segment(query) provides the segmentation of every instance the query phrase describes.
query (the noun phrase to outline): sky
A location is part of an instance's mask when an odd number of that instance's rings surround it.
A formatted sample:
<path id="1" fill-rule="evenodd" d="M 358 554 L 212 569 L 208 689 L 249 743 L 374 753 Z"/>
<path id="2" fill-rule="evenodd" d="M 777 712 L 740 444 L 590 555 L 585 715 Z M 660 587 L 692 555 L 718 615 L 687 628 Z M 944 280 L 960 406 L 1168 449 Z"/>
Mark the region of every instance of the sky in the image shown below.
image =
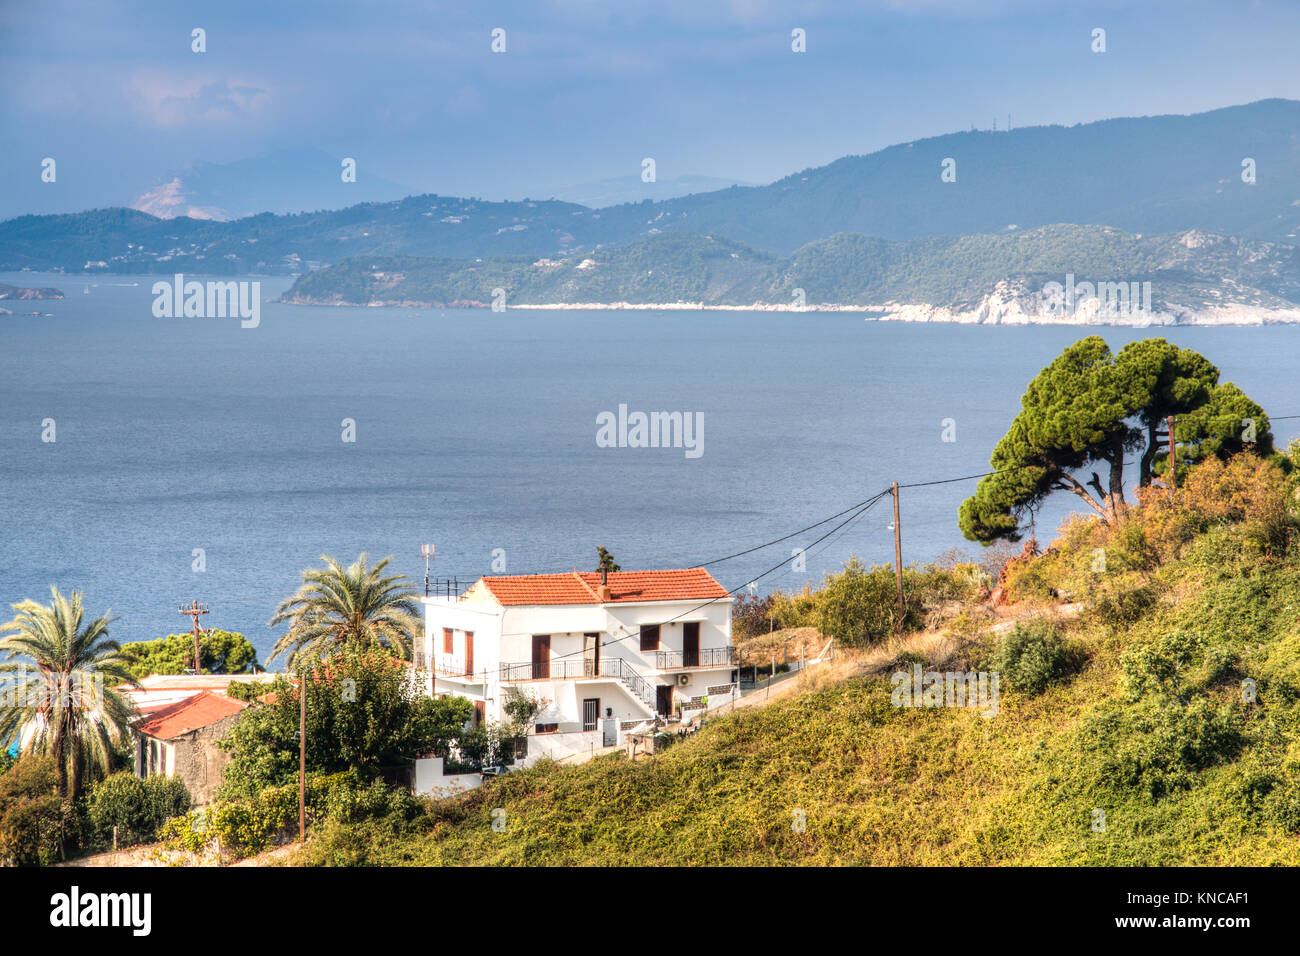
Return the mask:
<path id="1" fill-rule="evenodd" d="M 762 0 L 531 0 L 512 2 L 222 0 L 213 3 L 0 1 L 0 217 L 121 205 L 195 161 L 224 163 L 306 145 L 358 160 L 358 176 L 377 175 L 424 192 L 495 199 L 545 198 L 573 185 L 640 173 L 643 157 L 655 158 L 658 177 L 701 175 L 758 183 L 892 144 L 978 126 L 1072 124 L 1117 116 L 1198 112 L 1270 97 L 1300 98 L 1300 70 L 1293 50 L 1300 33 L 1300 4 L 1292 0 L 1065 2 L 1058 0 L 878 0 L 776 3 Z M 57 159 L 57 183 L 41 183 L 41 161 Z M 1091 52 L 1093 29 L 1106 30 L 1106 53 Z M 791 30 L 806 31 L 806 53 L 792 52 Z M 206 31 L 206 53 L 191 51 L 193 28 Z M 492 52 L 492 30 L 505 30 L 505 53 Z"/>

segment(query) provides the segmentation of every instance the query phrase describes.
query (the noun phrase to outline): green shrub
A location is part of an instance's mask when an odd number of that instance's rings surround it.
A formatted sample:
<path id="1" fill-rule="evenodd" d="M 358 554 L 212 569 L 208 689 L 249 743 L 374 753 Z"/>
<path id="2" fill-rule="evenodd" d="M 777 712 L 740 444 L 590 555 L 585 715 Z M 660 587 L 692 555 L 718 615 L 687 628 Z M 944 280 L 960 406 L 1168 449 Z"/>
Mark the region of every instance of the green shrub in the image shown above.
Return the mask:
<path id="1" fill-rule="evenodd" d="M 1244 742 L 1237 715 L 1230 706 L 1215 707 L 1200 697 L 1185 705 L 1167 698 L 1152 696 L 1130 705 L 1109 704 L 1085 722 L 1080 740 L 1097 764 L 1097 774 L 1104 784 L 1136 789 L 1156 800 L 1178 789 L 1192 787 L 1195 773 L 1235 757 Z"/>
<path id="2" fill-rule="evenodd" d="M 1061 636 L 1055 624 L 1043 618 L 1035 618 L 1020 623 L 1004 638 L 994 658 L 994 667 L 1009 688 L 1030 696 L 1041 694 L 1050 684 L 1077 669 L 1076 655 Z"/>
<path id="3" fill-rule="evenodd" d="M 113 845 L 115 827 L 117 846 L 122 847 L 155 841 L 160 826 L 168 819 L 186 813 L 191 805 L 191 797 L 182 780 L 173 777 L 153 776 L 142 781 L 130 772 L 120 772 L 106 778 L 91 789 L 86 802 L 86 815 L 89 825 L 89 838 L 105 848 Z"/>
<path id="4" fill-rule="evenodd" d="M 1058 578 L 1059 572 L 1054 556 L 1043 555 L 1035 558 L 1010 562 L 1006 565 L 1004 585 L 1008 600 L 1012 603 L 1052 603 L 1058 598 L 1058 592 L 1055 582 Z"/>
<path id="5" fill-rule="evenodd" d="M 1203 651 L 1204 639 L 1198 632 L 1187 630 L 1176 630 L 1163 633 L 1158 638 L 1141 642 L 1126 649 L 1120 657 L 1126 693 L 1130 700 L 1136 700 L 1150 692 L 1159 692 L 1179 699 L 1186 695 L 1185 675 L 1193 663 L 1199 659 Z"/>
<path id="6" fill-rule="evenodd" d="M 111 846 L 116 828 L 117 846 L 128 846 L 153 840 L 157 823 L 143 782 L 132 773 L 120 772 L 106 778 L 94 786 L 88 799 L 88 815 L 94 833 L 103 844 Z"/>
<path id="7" fill-rule="evenodd" d="M 198 854 L 207 844 L 209 838 L 204 825 L 204 815 L 198 811 L 192 811 L 183 815 L 167 820 L 160 829 L 158 835 L 159 840 L 167 842 L 175 848 Z"/>
<path id="8" fill-rule="evenodd" d="M 58 859 L 63 815 L 62 803 L 57 794 L 57 773 L 51 757 L 23 755 L 0 778 L 0 865 L 47 865 Z"/>
<path id="9" fill-rule="evenodd" d="M 1100 585 L 1089 595 L 1092 609 L 1099 620 L 1112 629 L 1122 629 L 1130 627 L 1143 617 L 1155 605 L 1158 595 L 1157 589 L 1137 571 L 1103 575 Z"/>
<path id="10" fill-rule="evenodd" d="M 156 828 L 169 818 L 185 814 L 192 807 L 192 797 L 181 778 L 156 775 L 145 778 L 144 785 L 145 796 Z"/>
<path id="11" fill-rule="evenodd" d="M 168 841 L 175 847 L 197 853 L 212 847 L 219 847 L 223 855 L 237 859 L 267 850 L 281 840 L 296 825 L 298 818 L 298 791 L 296 787 L 275 787 L 266 789 L 253 800 L 221 803 L 168 820 L 160 830 L 160 838 Z"/>

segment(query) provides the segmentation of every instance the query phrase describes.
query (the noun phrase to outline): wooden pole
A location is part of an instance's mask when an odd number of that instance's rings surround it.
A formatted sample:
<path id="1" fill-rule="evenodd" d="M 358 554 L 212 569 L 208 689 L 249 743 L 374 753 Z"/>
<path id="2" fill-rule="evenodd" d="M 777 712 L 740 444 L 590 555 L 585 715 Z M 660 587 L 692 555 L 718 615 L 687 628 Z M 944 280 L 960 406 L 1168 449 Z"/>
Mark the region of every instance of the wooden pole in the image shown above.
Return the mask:
<path id="1" fill-rule="evenodd" d="M 904 626 L 904 603 L 901 552 L 901 536 L 899 490 L 898 482 L 893 482 L 892 487 L 894 515 L 895 557 L 897 598 L 898 610 L 898 632 L 901 637 Z"/>
<path id="2" fill-rule="evenodd" d="M 193 642 L 194 662 L 193 666 L 195 674 L 199 674 L 201 670 L 200 641 L 201 630 L 199 626 L 199 616 L 209 613 L 206 603 L 202 605 L 194 599 L 190 607 L 180 606 L 180 613 L 187 616 L 191 616 L 193 621 Z"/>
<path id="3" fill-rule="evenodd" d="M 1170 415 L 1167 419 L 1169 450 L 1169 468 L 1170 478 L 1169 485 L 1172 492 L 1176 491 L 1176 452 L 1175 425 L 1175 416 Z"/>

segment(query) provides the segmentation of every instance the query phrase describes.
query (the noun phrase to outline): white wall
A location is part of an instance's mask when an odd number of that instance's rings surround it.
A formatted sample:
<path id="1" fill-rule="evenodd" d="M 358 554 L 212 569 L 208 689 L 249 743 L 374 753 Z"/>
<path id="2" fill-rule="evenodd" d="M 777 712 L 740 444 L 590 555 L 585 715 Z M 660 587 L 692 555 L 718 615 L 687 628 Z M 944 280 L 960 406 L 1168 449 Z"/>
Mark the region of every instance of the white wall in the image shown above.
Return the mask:
<path id="1" fill-rule="evenodd" d="M 527 758 L 515 766 L 528 766 L 545 757 L 557 760 L 574 755 L 601 749 L 604 745 L 602 732 L 598 727 L 597 731 L 531 735 L 528 740 L 529 748 Z"/>
<path id="2" fill-rule="evenodd" d="M 448 775 L 444 773 L 444 758 L 439 757 L 416 759 L 415 764 L 415 781 L 414 792 L 418 795 L 447 796 L 476 788 L 482 785 L 482 777 L 477 773 Z"/>
<path id="3" fill-rule="evenodd" d="M 677 669 L 658 672 L 656 650 L 640 651 L 639 631 L 642 624 L 660 624 L 659 649 L 681 655 L 686 621 L 700 623 L 700 651 L 730 646 L 731 600 L 722 600 L 703 605 L 699 600 L 632 604 L 534 606 L 501 606 L 479 594 L 472 600 L 425 598 L 424 658 L 432 664 L 443 652 L 443 628 L 454 629 L 454 656 L 463 663 L 465 631 L 474 631 L 474 669 L 482 682 L 473 684 L 440 674 L 436 684 L 437 693 L 451 692 L 487 701 L 487 718 L 499 722 L 507 719 L 503 709 L 508 687 L 514 686 L 551 702 L 536 722 L 560 724 L 561 733 L 581 729 L 581 700 L 599 697 L 601 718 L 609 707 L 617 719 L 641 719 L 648 709 L 614 678 L 596 682 L 544 681 L 501 685 L 499 670 L 502 664 L 531 664 L 533 635 L 550 635 L 552 661 L 582 662 L 585 633 L 600 633 L 602 660 L 622 659 L 653 688 L 663 684 L 673 684 L 675 701 L 706 695 L 708 686 L 729 683 L 730 666 L 706 671 Z M 689 675 L 685 688 L 676 683 L 679 672 Z"/>

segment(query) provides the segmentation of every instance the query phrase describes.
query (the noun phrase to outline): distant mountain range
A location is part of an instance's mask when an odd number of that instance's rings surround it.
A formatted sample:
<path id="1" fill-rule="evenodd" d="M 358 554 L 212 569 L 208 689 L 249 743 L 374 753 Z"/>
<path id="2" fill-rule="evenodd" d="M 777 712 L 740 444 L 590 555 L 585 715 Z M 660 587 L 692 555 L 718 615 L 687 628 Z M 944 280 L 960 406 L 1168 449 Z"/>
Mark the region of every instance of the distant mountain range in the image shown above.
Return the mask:
<path id="1" fill-rule="evenodd" d="M 645 200 L 662 200 L 726 189 L 732 186 L 750 186 L 754 184 L 702 175 L 685 175 L 658 180 L 646 183 L 636 174 L 562 188 L 549 197 L 598 209 L 629 203 L 639 203 Z"/>
<path id="2" fill-rule="evenodd" d="M 1217 301 L 1284 315 L 1294 302 L 1295 239 L 1300 227 L 1300 102 L 1274 99 L 1190 116 L 1163 116 L 938 136 L 809 169 L 766 186 L 730 188 L 599 208 L 554 199 L 499 202 L 430 195 L 366 202 L 331 211 L 261 213 L 232 221 L 204 218 L 255 201 L 261 209 L 299 206 L 328 178 L 341 199 L 402 189 L 394 184 L 369 180 L 362 166 L 356 184 L 338 183 L 337 160 L 316 151 L 277 154 L 256 167 L 198 165 L 140 202 L 159 212 L 194 209 L 195 215 L 168 219 L 127 208 L 13 219 L 0 224 L 0 271 L 232 274 L 301 274 L 337 264 L 339 268 L 298 281 L 290 301 L 486 301 L 490 288 L 507 288 L 513 303 L 622 302 L 787 303 L 794 288 L 803 288 L 809 303 L 922 307 L 1013 317 L 1040 276 L 1101 270 L 1107 280 L 1159 275 L 1171 315 L 1202 314 Z M 615 179 L 608 189 L 640 188 Z"/>
<path id="3" fill-rule="evenodd" d="M 165 219 L 184 217 L 199 219 L 233 220 L 265 212 L 290 213 L 335 208 L 347 204 L 398 199 L 411 193 L 412 189 L 371 174 L 363 162 L 358 166 L 355 182 L 343 182 L 341 160 L 318 149 L 281 150 L 266 156 L 222 164 L 201 162 L 183 170 L 164 175 L 157 184 L 131 202 L 131 208 Z"/>
<path id="4" fill-rule="evenodd" d="M 466 261 L 417 257 L 359 257 L 300 277 L 282 299 L 293 304 L 362 305 L 488 306 L 499 295 L 507 307 L 549 305 L 648 306 L 685 303 L 708 307 L 857 308 L 907 320 L 1006 323 L 1043 322 L 1132 324 L 1136 321 L 1163 324 L 1300 321 L 1300 253 L 1290 244 L 1233 239 L 1196 231 L 1144 237 L 1105 227 L 1055 225 L 1005 236 L 936 237 L 896 241 L 845 233 L 805 245 L 789 256 L 776 255 L 730 240 L 681 232 L 558 258 L 502 257 Z M 1113 317 L 1086 299 L 1104 297 L 1102 284 L 1121 284 L 1127 310 Z M 1053 283 L 1072 290 L 1090 282 L 1098 294 L 1079 292 L 1068 311 L 1044 292 Z"/>

